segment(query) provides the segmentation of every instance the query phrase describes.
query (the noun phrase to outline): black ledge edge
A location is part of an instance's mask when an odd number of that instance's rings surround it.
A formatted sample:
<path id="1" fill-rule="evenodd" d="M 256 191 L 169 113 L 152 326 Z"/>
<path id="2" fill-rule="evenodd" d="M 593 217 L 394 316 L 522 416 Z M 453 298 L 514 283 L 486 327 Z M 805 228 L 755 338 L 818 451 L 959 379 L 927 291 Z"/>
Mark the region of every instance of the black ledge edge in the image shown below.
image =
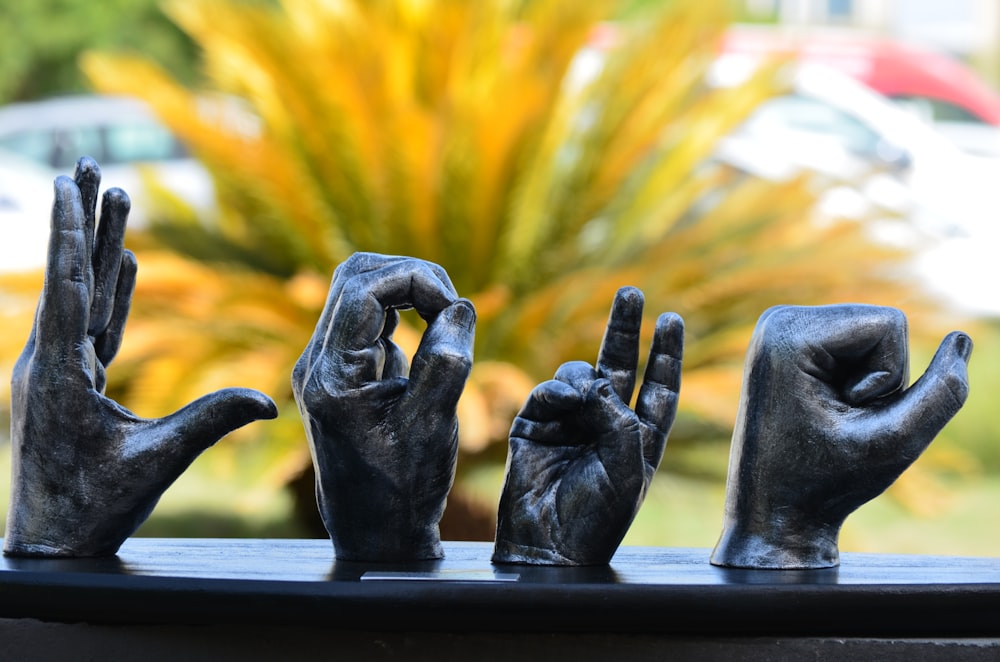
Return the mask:
<path id="1" fill-rule="evenodd" d="M 114 558 L 73 560 L 3 559 L 0 563 L 0 618 L 30 618 L 50 621 L 128 624 L 226 624 L 315 627 L 369 631 L 508 632 L 607 632 L 734 636 L 937 637 L 1000 638 L 1000 559 L 844 553 L 841 568 L 815 571 L 755 571 L 720 569 L 708 564 L 708 549 L 622 547 L 608 568 L 545 568 L 491 565 L 489 543 L 446 543 L 444 561 L 396 566 L 335 562 L 329 540 L 247 540 L 131 539 Z"/>

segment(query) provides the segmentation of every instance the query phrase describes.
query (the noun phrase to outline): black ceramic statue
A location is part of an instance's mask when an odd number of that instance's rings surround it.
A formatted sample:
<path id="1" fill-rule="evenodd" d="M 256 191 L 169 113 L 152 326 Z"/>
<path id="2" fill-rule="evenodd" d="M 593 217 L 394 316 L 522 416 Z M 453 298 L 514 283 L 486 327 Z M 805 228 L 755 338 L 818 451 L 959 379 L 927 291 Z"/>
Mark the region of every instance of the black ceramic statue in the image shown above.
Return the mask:
<path id="1" fill-rule="evenodd" d="M 293 390 L 300 409 L 315 464 L 319 510 L 333 543 L 337 559 L 376 562 L 428 560 L 443 557 L 438 525 L 454 478 L 458 444 L 457 404 L 472 366 L 475 312 L 471 302 L 459 298 L 446 273 L 437 265 L 411 258 L 358 253 L 337 268 L 326 304 L 312 339 L 293 370 Z M 407 377 L 407 358 L 391 339 L 399 320 L 398 309 L 413 308 L 428 324 Z"/>
<path id="2" fill-rule="evenodd" d="M 263 394 L 246 389 L 226 389 L 202 398 L 170 416 L 153 420 L 141 419 L 104 395 L 106 369 L 120 346 L 135 282 L 136 260 L 122 245 L 130 202 L 121 189 L 108 190 L 103 197 L 101 219 L 94 231 L 100 172 L 95 161 L 84 158 L 79 162 L 74 180 L 62 176 L 56 180 L 51 232 L 44 286 L 31 335 L 12 373 L 12 488 L 3 553 L 20 556 L 111 556 L 147 517 L 166 488 L 206 449 L 227 433 L 251 421 L 276 416 L 275 404 Z"/>
<path id="3" fill-rule="evenodd" d="M 683 342 L 683 321 L 676 314 L 662 314 L 658 320 L 643 382 L 633 411 L 629 407 L 636 379 L 643 296 L 636 288 L 622 288 L 615 297 L 596 367 L 580 361 L 563 364 L 552 379 L 536 387 L 515 419 L 510 432 L 506 476 L 499 507 L 494 562 L 545 565 L 597 565 L 609 562 L 635 517 L 659 463 L 675 416 L 680 383 Z"/>
<path id="4" fill-rule="evenodd" d="M 723 534 L 710 560 L 716 565 L 746 568 L 823 568 L 839 564 L 838 537 L 842 523 L 850 513 L 885 490 L 923 451 L 964 403 L 968 393 L 967 364 L 973 346 L 968 336 L 957 331 L 946 336 L 924 375 L 908 389 L 908 327 L 904 315 L 896 309 L 863 305 L 838 305 L 819 307 L 780 306 L 764 312 L 753 333 L 746 360 L 743 388 L 732 443 Z"/>

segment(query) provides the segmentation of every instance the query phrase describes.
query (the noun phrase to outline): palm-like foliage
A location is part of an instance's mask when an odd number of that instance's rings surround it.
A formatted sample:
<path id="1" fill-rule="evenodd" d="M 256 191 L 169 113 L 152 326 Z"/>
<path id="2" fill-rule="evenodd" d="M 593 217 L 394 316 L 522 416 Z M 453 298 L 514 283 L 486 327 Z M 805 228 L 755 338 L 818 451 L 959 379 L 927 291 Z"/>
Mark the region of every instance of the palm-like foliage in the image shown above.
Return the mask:
<path id="1" fill-rule="evenodd" d="M 231 1 L 169 3 L 168 13 L 202 47 L 206 89 L 186 91 L 152 63 L 140 59 L 91 54 L 83 64 L 100 90 L 144 97 L 207 164 L 217 179 L 222 211 L 218 219 L 184 220 L 175 213 L 139 241 L 141 278 L 131 328 L 116 369 L 122 398 L 145 413 L 158 413 L 223 382 L 254 386 L 273 394 L 289 415 L 254 428 L 283 461 L 272 473 L 280 481 L 307 458 L 286 378 L 319 313 L 330 272 L 356 250 L 412 255 L 441 263 L 478 310 L 476 367 L 461 408 L 463 447 L 468 454 L 499 449 L 511 416 L 528 389 L 566 359 L 594 359 L 614 290 L 628 283 L 646 291 L 649 319 L 667 308 L 681 313 L 688 327 L 681 415 L 727 428 L 735 412 L 743 352 L 750 329 L 763 308 L 778 302 L 896 301 L 893 286 L 878 273 L 886 253 L 865 243 L 856 224 L 811 224 L 814 196 L 805 180 L 778 185 L 745 179 L 712 164 L 713 143 L 743 119 L 761 99 L 779 89 L 767 69 L 739 89 L 711 90 L 703 84 L 725 21 L 721 2 L 680 2 L 649 20 L 623 26 L 598 75 L 571 77 L 574 59 L 615 7 L 613 1 L 545 0 L 343 0 L 335 3 L 287 0 L 274 10 Z M 417 333 L 403 328 L 404 343 Z"/>

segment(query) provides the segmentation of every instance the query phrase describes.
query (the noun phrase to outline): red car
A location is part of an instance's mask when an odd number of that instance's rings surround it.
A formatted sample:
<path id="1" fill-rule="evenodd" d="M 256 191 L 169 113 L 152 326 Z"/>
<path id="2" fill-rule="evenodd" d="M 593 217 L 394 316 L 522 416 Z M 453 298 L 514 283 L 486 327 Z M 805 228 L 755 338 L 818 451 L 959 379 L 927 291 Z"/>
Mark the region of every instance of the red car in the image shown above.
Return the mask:
<path id="1" fill-rule="evenodd" d="M 805 29 L 746 26 L 737 26 L 727 32 L 722 47 L 724 53 L 761 57 L 791 55 L 804 61 L 821 63 L 839 70 L 886 96 L 897 100 L 911 102 L 931 120 L 973 122 L 1000 126 L 1000 95 L 957 59 L 926 47 L 864 32 L 833 29 Z"/>

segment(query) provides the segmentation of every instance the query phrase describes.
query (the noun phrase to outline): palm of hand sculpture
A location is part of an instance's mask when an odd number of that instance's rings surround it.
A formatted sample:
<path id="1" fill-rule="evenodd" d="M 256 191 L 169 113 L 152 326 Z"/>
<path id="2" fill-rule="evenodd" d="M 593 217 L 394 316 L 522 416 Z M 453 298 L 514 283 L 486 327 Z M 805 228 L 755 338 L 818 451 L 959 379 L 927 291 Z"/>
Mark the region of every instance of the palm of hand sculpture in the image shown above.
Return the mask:
<path id="1" fill-rule="evenodd" d="M 596 367 L 580 361 L 563 364 L 552 379 L 537 386 L 512 424 L 507 469 L 499 510 L 494 562 L 548 565 L 595 565 L 608 563 L 635 517 L 662 456 L 677 409 L 683 345 L 683 321 L 672 312 L 659 317 L 635 411 L 628 408 L 635 384 L 643 303 L 642 293 L 634 288 L 623 288 L 616 295 Z"/>
<path id="2" fill-rule="evenodd" d="M 205 450 L 225 434 L 255 419 L 276 417 L 276 407 L 265 395 L 246 389 L 227 389 L 205 396 L 170 416 L 152 420 L 139 418 L 104 395 L 105 371 L 120 346 L 136 278 L 136 258 L 122 246 L 130 201 L 124 192 L 115 188 L 104 194 L 100 224 L 94 231 L 100 172 L 95 161 L 82 158 L 74 179 L 57 178 L 45 282 L 33 329 L 12 375 L 12 492 L 3 553 L 24 556 L 94 556 L 114 554 L 125 539 L 145 520 L 166 488 Z"/>
<path id="3" fill-rule="evenodd" d="M 747 355 L 742 395 L 732 442 L 724 530 L 711 559 L 715 565 L 754 568 L 822 568 L 839 564 L 838 538 L 841 525 L 850 513 L 885 490 L 921 453 L 962 406 L 968 394 L 967 363 L 973 347 L 970 338 L 961 332 L 950 333 L 942 342 L 925 374 L 908 389 L 907 321 L 899 310 L 859 304 L 815 307 L 780 306 L 769 310 L 758 321 Z"/>
<path id="4" fill-rule="evenodd" d="M 362 561 L 408 561 L 440 558 L 443 554 L 440 542 L 439 524 L 454 477 L 458 446 L 457 404 L 472 366 L 475 312 L 470 302 L 458 297 L 446 273 L 439 266 L 418 259 L 358 253 L 336 269 L 326 304 L 313 336 L 293 371 L 293 390 L 304 421 L 317 474 L 317 502 L 338 559 Z M 403 308 L 414 308 L 428 324 L 407 376 L 407 358 L 391 338 Z"/>

